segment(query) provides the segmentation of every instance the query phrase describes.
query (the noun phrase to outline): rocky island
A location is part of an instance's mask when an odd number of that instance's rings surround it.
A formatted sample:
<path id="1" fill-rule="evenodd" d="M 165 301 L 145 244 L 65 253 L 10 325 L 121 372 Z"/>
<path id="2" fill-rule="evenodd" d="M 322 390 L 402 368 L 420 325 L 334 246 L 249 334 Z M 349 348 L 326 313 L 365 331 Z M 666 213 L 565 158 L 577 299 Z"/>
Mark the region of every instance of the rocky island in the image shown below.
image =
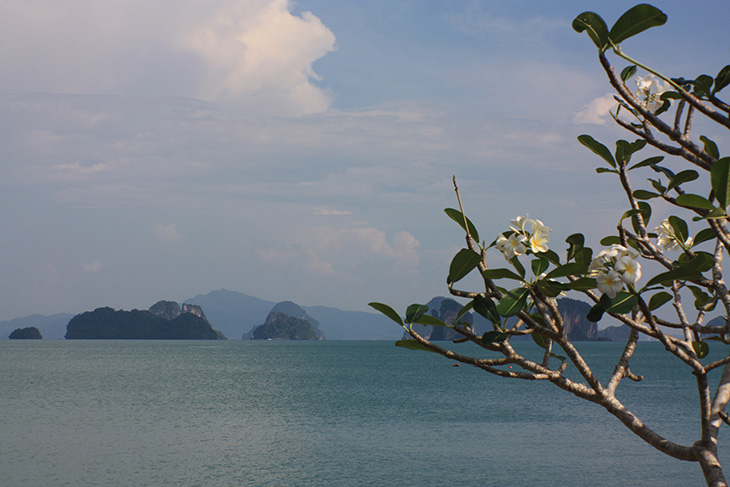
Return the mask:
<path id="1" fill-rule="evenodd" d="M 152 340 L 156 339 L 179 340 L 208 340 L 225 339 L 222 333 L 212 328 L 201 308 L 194 305 L 183 304 L 182 309 L 178 303 L 170 301 L 160 301 L 147 310 L 118 311 L 108 307 L 100 308 L 74 316 L 67 325 L 66 339 L 143 339 Z"/>
<path id="2" fill-rule="evenodd" d="M 24 328 L 17 328 L 9 335 L 8 339 L 42 339 L 42 336 L 38 328 L 34 327 L 28 327 Z"/>
<path id="3" fill-rule="evenodd" d="M 264 324 L 254 328 L 250 334 L 250 338 L 254 340 L 319 340 L 324 338 L 322 333 L 318 327 L 319 323 L 307 315 L 303 309 L 294 303 L 289 301 L 285 301 L 277 304 L 270 312 Z"/>

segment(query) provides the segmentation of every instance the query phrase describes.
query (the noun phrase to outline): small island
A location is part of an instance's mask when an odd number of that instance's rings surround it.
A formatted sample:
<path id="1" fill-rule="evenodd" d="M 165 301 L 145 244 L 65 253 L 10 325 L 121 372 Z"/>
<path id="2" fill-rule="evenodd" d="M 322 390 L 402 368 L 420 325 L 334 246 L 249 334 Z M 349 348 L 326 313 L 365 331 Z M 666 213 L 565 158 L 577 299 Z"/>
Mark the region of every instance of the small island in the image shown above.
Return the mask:
<path id="1" fill-rule="evenodd" d="M 42 335 L 37 327 L 28 327 L 26 328 L 17 328 L 9 335 L 8 339 L 42 339 Z"/>

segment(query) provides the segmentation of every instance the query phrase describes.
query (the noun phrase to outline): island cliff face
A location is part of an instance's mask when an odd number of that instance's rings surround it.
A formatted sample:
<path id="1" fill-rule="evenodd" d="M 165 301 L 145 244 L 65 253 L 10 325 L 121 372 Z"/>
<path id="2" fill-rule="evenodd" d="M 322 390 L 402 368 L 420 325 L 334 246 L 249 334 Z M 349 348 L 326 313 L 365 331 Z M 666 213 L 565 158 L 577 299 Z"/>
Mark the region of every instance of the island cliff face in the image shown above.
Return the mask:
<path id="1" fill-rule="evenodd" d="M 167 301 L 161 301 L 152 306 L 148 311 L 134 310 L 130 311 L 116 310 L 108 307 L 100 308 L 74 316 L 67 325 L 66 339 L 180 339 L 203 340 L 226 339 L 221 333 L 213 329 L 200 308 L 196 306 L 192 307 L 193 312 L 187 312 L 176 303 Z"/>

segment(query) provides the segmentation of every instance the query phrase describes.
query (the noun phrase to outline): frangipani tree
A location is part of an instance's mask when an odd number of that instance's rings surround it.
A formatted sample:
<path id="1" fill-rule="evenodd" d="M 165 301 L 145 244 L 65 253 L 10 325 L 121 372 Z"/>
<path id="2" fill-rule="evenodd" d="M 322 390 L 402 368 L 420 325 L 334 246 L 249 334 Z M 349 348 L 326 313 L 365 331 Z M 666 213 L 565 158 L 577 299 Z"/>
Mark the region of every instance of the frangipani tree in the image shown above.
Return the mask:
<path id="1" fill-rule="evenodd" d="M 460 225 L 466 235 L 466 246 L 452 259 L 447 280 L 450 294 L 469 300 L 453 324 L 447 324 L 428 314 L 426 305 L 409 305 L 404 318 L 382 302 L 369 304 L 404 328 L 411 338 L 395 343 L 402 347 L 433 352 L 504 378 L 549 381 L 561 389 L 601 406 L 652 447 L 680 460 L 699 462 L 708 486 L 726 486 L 717 450 L 717 439 L 721 423 L 730 421 L 724 411 L 730 397 L 730 356 L 710 363 L 706 359 L 711 339 L 719 346 L 730 345 L 730 295 L 723 279 L 722 264 L 724 255 L 730 252 L 730 231 L 727 226 L 730 197 L 730 157 L 721 157 L 717 143 L 702 135 L 697 138 L 690 132 L 698 116 L 730 129 L 730 107 L 717 94 L 730 83 L 730 66 L 723 67 L 716 76 L 702 75 L 691 79 L 669 77 L 636 60 L 622 50 L 621 42 L 650 28 L 665 24 L 667 16 L 652 5 L 640 4 L 624 13 L 610 29 L 598 14 L 588 11 L 577 16 L 572 25 L 579 34 L 585 32 L 598 49 L 598 59 L 616 93 L 615 122 L 632 134 L 634 141 L 618 140 L 613 151 L 589 135 L 580 135 L 577 140 L 603 161 L 597 172 L 615 177 L 626 196 L 627 208 L 613 234 L 600 241 L 604 248 L 594 253 L 580 233 L 567 236 L 565 250 L 560 254 L 549 247 L 550 228 L 538 220 L 518 216 L 493 242 L 483 241 L 464 210 L 458 188 L 454 182 L 460 209 L 447 209 L 446 214 Z M 698 391 L 699 421 L 697 442 L 685 445 L 674 443 L 653 430 L 623 404 L 616 393 L 622 379 L 643 380 L 629 368 L 640 335 L 660 341 L 665 349 L 694 373 Z M 568 337 L 556 298 L 565 293 L 580 293 L 593 304 L 588 317 L 590 321 L 611 318 L 630 329 L 629 337 L 608 381 L 601 382 Z M 454 343 L 471 342 L 491 352 L 490 358 L 477 358 L 434 344 L 414 331 L 412 324 L 448 326 L 461 336 Z M 539 362 L 520 354 L 511 344 L 512 337 L 529 334 L 545 351 Z M 490 321 L 493 330 L 478 335 L 461 317 L 472 310 Z M 671 208 L 672 216 L 652 225 L 652 203 L 659 201 Z M 475 292 L 458 287 L 463 278 L 478 271 L 484 288 Z M 700 194 L 685 192 L 685 183 L 706 181 L 706 190 Z M 719 310 L 725 319 L 716 327 L 705 323 L 707 313 Z M 672 158 L 657 155 L 634 162 L 648 145 Z M 642 273 L 642 263 L 651 261 L 657 270 L 651 277 Z M 722 367 L 719 384 L 711 384 L 707 373 Z M 488 263 L 488 249 L 497 249 L 504 257 Z M 612 52 L 623 67 L 617 72 L 608 56 Z M 580 379 L 566 377 L 568 366 L 576 369 Z"/>

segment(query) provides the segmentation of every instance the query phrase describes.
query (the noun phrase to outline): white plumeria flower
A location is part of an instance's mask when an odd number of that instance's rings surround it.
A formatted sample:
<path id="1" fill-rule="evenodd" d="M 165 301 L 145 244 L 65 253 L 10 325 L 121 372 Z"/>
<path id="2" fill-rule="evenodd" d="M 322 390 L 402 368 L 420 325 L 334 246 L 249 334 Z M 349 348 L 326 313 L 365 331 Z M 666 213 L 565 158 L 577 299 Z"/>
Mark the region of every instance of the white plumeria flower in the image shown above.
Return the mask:
<path id="1" fill-rule="evenodd" d="M 647 109 L 653 113 L 657 111 L 664 103 L 661 99 L 661 94 L 669 90 L 669 86 L 662 80 L 653 75 L 650 74 L 643 77 L 636 77 L 635 80 L 637 87 L 637 91 L 636 96 Z"/>
<path id="2" fill-rule="evenodd" d="M 524 214 L 526 215 L 516 217 L 516 218 L 510 221 L 511 225 L 509 228 L 516 232 L 521 233 L 525 233 L 526 231 L 525 227 L 528 222 L 532 222 L 528 218 L 528 214 Z"/>
<path id="3" fill-rule="evenodd" d="M 532 223 L 533 231 L 535 232 L 539 232 L 543 233 L 548 234 L 551 232 L 551 228 L 550 228 L 546 226 L 539 220 L 535 219 L 536 220 L 530 220 L 531 225 Z"/>
<path id="4" fill-rule="evenodd" d="M 679 241 L 668 219 L 666 219 L 661 222 L 659 226 L 655 228 L 658 238 L 657 244 L 659 247 L 669 251 L 676 250 L 681 247 L 686 249 L 691 248 L 694 243 L 693 238 L 689 237 L 683 242 Z"/>
<path id="5" fill-rule="evenodd" d="M 635 284 L 641 276 L 641 267 L 639 262 L 628 256 L 624 256 L 616 262 L 614 269 L 620 273 L 622 281 L 627 284 Z"/>
<path id="6" fill-rule="evenodd" d="M 496 248 L 501 251 L 506 259 L 510 260 L 517 255 L 521 255 L 527 251 L 525 244 L 527 240 L 525 236 L 514 232 L 509 238 L 505 237 L 503 234 L 497 239 Z"/>
<path id="7" fill-rule="evenodd" d="M 615 270 L 610 270 L 607 272 L 601 272 L 596 276 L 597 286 L 599 291 L 607 295 L 612 299 L 615 298 L 618 292 L 623 289 L 623 282 L 620 273 Z"/>
<path id="8" fill-rule="evenodd" d="M 530 238 L 529 242 L 531 246 L 531 250 L 535 253 L 546 252 L 549 250 L 547 244 L 549 237 L 548 233 L 539 231 L 535 231 Z"/>

